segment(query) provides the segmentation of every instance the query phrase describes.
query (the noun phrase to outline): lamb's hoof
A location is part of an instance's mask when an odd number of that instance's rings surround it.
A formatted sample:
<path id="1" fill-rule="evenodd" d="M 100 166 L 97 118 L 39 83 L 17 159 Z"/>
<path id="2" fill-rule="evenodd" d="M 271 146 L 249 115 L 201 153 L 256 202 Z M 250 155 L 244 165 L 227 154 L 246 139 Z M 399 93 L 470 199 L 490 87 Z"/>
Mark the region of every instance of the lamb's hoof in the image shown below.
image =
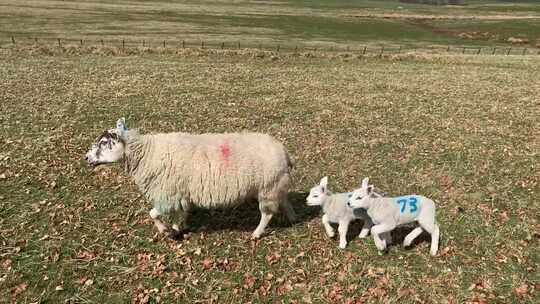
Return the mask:
<path id="1" fill-rule="evenodd" d="M 339 247 L 341 249 L 345 249 L 347 244 L 340 244 Z"/>

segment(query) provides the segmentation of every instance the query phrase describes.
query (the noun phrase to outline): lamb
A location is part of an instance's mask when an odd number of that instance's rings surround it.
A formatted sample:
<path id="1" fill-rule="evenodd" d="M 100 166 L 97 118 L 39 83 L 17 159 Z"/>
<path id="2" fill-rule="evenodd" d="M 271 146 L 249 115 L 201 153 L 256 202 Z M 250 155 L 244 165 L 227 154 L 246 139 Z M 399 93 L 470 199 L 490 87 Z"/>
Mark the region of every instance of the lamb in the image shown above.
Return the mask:
<path id="1" fill-rule="evenodd" d="M 431 237 L 431 241 L 430 254 L 434 257 L 437 253 L 440 234 L 436 219 L 435 203 L 431 199 L 418 195 L 411 195 L 396 197 L 382 197 L 376 198 L 372 197 L 373 189 L 373 185 L 369 185 L 369 178 L 364 178 L 362 182 L 361 188 L 354 190 L 347 203 L 350 208 L 362 208 L 366 210 L 374 225 L 371 229 L 375 244 L 379 250 L 385 250 L 387 245 L 385 240 L 380 238 L 381 233 L 388 233 L 398 226 L 416 221 L 420 226 L 411 231 L 404 239 L 403 245 L 407 247 L 421 234 L 423 229 L 430 233 Z"/>
<path id="2" fill-rule="evenodd" d="M 131 175 L 141 191 L 153 205 L 150 215 L 160 233 L 170 230 L 161 220 L 162 216 L 169 216 L 172 223 L 171 237 L 179 238 L 188 227 L 187 223 L 191 209 L 195 206 L 203 208 L 224 208 L 233 207 L 252 200 L 258 200 L 261 216 L 260 223 L 252 234 L 252 238 L 260 238 L 273 215 L 281 211 L 291 222 L 295 220 L 294 210 L 287 200 L 292 162 L 284 146 L 274 138 L 266 134 L 254 133 L 195 134 L 181 133 L 141 134 L 136 130 L 128 130 L 125 125 L 125 120 L 122 118 L 117 121 L 117 127 L 104 132 L 86 155 L 87 162 L 92 166 L 124 161 L 126 172 Z"/>
<path id="3" fill-rule="evenodd" d="M 328 187 L 328 177 L 326 176 L 320 180 L 320 184 L 312 188 L 306 200 L 306 204 L 309 206 L 321 206 L 323 210 L 322 224 L 325 229 L 326 233 L 330 238 L 334 238 L 335 232 L 330 223 L 338 223 L 339 241 L 339 248 L 343 249 L 346 248 L 347 243 L 346 236 L 348 231 L 348 227 L 351 222 L 357 219 L 361 219 L 365 222 L 359 236 L 361 238 L 365 238 L 369 233 L 372 223 L 366 213 L 355 214 L 354 210 L 347 207 L 347 202 L 353 193 L 337 193 L 333 194 Z M 375 197 L 381 197 L 378 193 L 374 192 L 371 194 Z M 387 241 L 391 242 L 389 233 L 386 237 Z"/>

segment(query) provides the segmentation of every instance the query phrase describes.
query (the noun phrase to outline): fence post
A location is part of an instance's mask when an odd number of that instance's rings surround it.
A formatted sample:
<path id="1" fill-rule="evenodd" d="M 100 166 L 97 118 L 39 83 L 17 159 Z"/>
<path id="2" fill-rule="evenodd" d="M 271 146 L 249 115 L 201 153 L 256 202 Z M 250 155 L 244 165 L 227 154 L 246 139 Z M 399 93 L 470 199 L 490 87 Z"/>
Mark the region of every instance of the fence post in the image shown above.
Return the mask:
<path id="1" fill-rule="evenodd" d="M 447 48 L 446 52 L 447 51 L 448 54 L 450 51 L 450 45 L 448 45 Z"/>
<path id="2" fill-rule="evenodd" d="M 522 54 L 523 55 L 525 55 L 527 51 L 527 48 L 524 48 Z"/>
<path id="3" fill-rule="evenodd" d="M 36 45 L 38 42 L 38 38 L 36 37 L 34 38 Z"/>
<path id="4" fill-rule="evenodd" d="M 182 47 L 184 50 L 185 46 L 185 42 L 186 41 L 182 40 Z"/>
<path id="5" fill-rule="evenodd" d="M 125 41 L 126 40 L 122 39 L 122 49 L 125 49 Z"/>
<path id="6" fill-rule="evenodd" d="M 367 50 L 367 46 L 364 46 L 363 50 L 362 55 L 365 55 Z"/>
<path id="7" fill-rule="evenodd" d="M 225 45 L 223 41 L 221 44 L 221 49 L 224 49 Z"/>
<path id="8" fill-rule="evenodd" d="M 462 54 L 466 54 L 465 53 L 466 48 L 464 47 L 463 46 Z"/>
<path id="9" fill-rule="evenodd" d="M 492 53 L 493 56 L 496 52 L 496 47 L 494 47 Z"/>
<path id="10" fill-rule="evenodd" d="M 15 41 L 14 36 L 11 36 L 12 44 L 15 44 Z"/>
<path id="11" fill-rule="evenodd" d="M 201 49 L 204 49 L 204 41 L 201 41 Z"/>
<path id="12" fill-rule="evenodd" d="M 83 39 L 80 39 L 80 45 L 83 46 Z"/>
<path id="13" fill-rule="evenodd" d="M 381 46 L 381 50 L 379 56 L 379 57 L 383 57 L 382 56 L 384 52 L 384 46 Z"/>
<path id="14" fill-rule="evenodd" d="M 163 40 L 163 48 L 166 48 L 166 42 L 167 41 Z"/>
<path id="15" fill-rule="evenodd" d="M 478 56 L 481 52 L 481 49 L 483 48 L 479 47 L 477 53 Z"/>
<path id="16" fill-rule="evenodd" d="M 58 46 L 61 47 L 61 40 L 62 39 L 58 38 Z"/>
<path id="17" fill-rule="evenodd" d="M 512 47 L 509 47 L 507 52 L 506 55 L 509 55 L 511 51 Z"/>
<path id="18" fill-rule="evenodd" d="M 280 52 L 280 46 L 278 43 L 277 48 L 277 52 Z"/>
<path id="19" fill-rule="evenodd" d="M 239 50 L 241 46 L 240 44 L 240 41 L 238 41 L 238 46 L 237 44 L 238 48 Z"/>

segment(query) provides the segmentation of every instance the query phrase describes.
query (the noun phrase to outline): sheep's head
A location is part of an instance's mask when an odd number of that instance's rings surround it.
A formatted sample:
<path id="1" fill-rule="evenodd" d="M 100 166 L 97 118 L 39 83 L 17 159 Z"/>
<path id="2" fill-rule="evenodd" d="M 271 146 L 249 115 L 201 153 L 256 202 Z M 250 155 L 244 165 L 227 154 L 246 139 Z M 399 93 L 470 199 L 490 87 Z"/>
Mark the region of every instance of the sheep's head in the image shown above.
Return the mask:
<path id="1" fill-rule="evenodd" d="M 353 191 L 351 196 L 346 204 L 351 208 L 361 208 L 365 209 L 369 208 L 370 199 L 373 193 L 373 185 L 369 185 L 369 180 L 366 176 L 362 181 L 361 187 Z"/>
<path id="2" fill-rule="evenodd" d="M 319 206 L 323 204 L 323 203 L 326 199 L 331 194 L 328 188 L 328 179 L 326 176 L 321 179 L 320 184 L 312 188 L 307 198 L 306 199 L 306 204 L 309 206 Z"/>
<path id="3" fill-rule="evenodd" d="M 105 164 L 117 162 L 123 158 L 125 150 L 125 137 L 127 130 L 125 126 L 125 119 L 123 117 L 117 121 L 117 127 L 115 128 L 104 131 L 103 133 L 91 147 L 90 150 L 86 153 L 85 158 L 88 164 L 95 167 L 101 164 Z"/>

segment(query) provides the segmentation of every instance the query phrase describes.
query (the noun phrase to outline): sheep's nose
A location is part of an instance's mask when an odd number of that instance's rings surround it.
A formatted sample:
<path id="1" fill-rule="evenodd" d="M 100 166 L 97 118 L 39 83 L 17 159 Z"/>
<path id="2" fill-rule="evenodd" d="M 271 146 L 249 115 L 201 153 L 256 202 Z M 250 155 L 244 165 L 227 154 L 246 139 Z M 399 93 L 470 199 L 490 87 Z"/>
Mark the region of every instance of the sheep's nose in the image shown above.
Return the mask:
<path id="1" fill-rule="evenodd" d="M 85 161 L 88 161 L 89 157 L 88 159 L 88 155 L 85 155 Z"/>
<path id="2" fill-rule="evenodd" d="M 350 202 L 347 202 L 347 206 L 350 207 L 352 207 Z"/>

